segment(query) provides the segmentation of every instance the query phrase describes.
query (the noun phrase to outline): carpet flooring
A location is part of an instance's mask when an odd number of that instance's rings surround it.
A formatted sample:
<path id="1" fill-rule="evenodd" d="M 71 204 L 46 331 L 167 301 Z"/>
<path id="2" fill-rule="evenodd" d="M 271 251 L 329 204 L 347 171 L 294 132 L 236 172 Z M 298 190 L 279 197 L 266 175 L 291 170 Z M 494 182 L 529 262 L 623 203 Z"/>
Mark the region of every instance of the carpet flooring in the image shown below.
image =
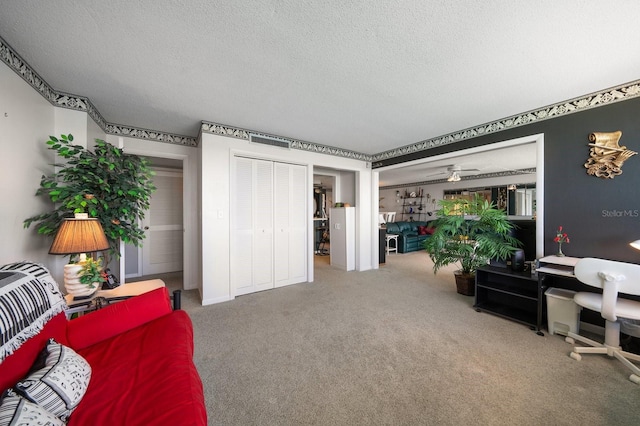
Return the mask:
<path id="1" fill-rule="evenodd" d="M 572 347 L 559 335 L 539 336 L 524 325 L 472 309 L 473 297 L 457 295 L 451 268 L 434 275 L 425 252 L 390 255 L 378 271 L 342 272 L 329 266 L 327 257 L 316 257 L 315 281 L 239 297 L 230 302 L 201 307 L 197 291 L 183 291 L 183 307 L 193 320 L 195 333 L 195 362 L 203 381 L 210 425 L 540 425 L 640 425 L 640 387 L 628 380 L 628 371 L 617 361 L 604 356 L 584 355 L 580 363 L 567 356 Z M 168 279 L 168 287 L 181 285 Z"/>

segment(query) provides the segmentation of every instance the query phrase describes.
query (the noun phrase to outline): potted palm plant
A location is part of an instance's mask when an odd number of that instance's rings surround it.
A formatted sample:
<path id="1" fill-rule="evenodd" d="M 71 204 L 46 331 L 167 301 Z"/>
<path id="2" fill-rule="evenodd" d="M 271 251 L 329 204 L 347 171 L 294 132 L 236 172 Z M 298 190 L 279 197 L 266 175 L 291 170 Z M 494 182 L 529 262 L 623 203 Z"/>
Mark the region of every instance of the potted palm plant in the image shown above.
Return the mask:
<path id="1" fill-rule="evenodd" d="M 432 235 L 425 241 L 424 246 L 434 264 L 433 269 L 435 274 L 443 266 L 456 263 L 460 264 L 460 270 L 455 272 L 457 291 L 461 294 L 473 296 L 475 292 L 475 273 L 478 268 L 488 264 L 490 259 L 503 260 L 509 257 L 522 244 L 510 234 L 514 226 L 508 219 L 504 210 L 497 209 L 494 204 L 477 195 L 471 199 L 460 198 L 449 200 L 443 200 L 439 202 L 440 209 L 436 213 L 438 218 L 430 225 L 435 228 Z"/>

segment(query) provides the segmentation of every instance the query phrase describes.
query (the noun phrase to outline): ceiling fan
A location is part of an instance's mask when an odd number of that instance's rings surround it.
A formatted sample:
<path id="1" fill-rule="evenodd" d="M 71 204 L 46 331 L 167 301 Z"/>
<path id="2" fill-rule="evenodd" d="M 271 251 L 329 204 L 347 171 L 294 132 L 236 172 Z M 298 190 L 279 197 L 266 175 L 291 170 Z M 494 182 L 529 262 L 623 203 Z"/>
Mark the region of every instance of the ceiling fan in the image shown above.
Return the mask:
<path id="1" fill-rule="evenodd" d="M 446 167 L 446 171 L 444 171 L 425 176 L 430 177 L 444 174 L 448 174 L 447 181 L 452 182 L 456 182 L 461 180 L 460 172 L 473 171 L 479 171 L 481 170 L 476 168 L 464 169 L 458 165 L 451 165 L 442 167 Z"/>

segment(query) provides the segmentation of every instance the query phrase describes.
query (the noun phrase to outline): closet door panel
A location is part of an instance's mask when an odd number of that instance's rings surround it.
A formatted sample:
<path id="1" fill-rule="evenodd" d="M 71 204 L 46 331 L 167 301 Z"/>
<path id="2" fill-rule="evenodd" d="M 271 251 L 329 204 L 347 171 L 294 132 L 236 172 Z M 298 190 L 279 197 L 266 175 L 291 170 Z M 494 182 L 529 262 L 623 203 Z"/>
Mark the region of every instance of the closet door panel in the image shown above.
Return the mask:
<path id="1" fill-rule="evenodd" d="M 273 216 L 273 199 L 274 195 L 273 186 L 273 162 L 260 160 L 254 160 L 255 164 L 254 179 L 254 208 L 253 210 L 254 226 L 253 264 L 255 291 L 265 290 L 274 287 L 273 280 Z"/>
<path id="2" fill-rule="evenodd" d="M 289 266 L 290 246 L 289 237 L 291 198 L 290 184 L 291 180 L 291 172 L 289 164 L 277 163 L 274 166 L 274 191 L 275 189 L 274 220 L 275 243 L 274 250 L 274 261 L 275 285 L 279 286 L 287 284 L 289 279 Z"/>
<path id="3" fill-rule="evenodd" d="M 307 229 L 309 217 L 307 210 L 308 203 L 307 184 L 307 171 L 306 167 L 300 166 L 291 166 L 291 182 L 290 187 L 291 193 L 290 216 L 289 241 L 290 250 L 289 253 L 290 262 L 289 277 L 291 284 L 307 281 Z"/>
<path id="4" fill-rule="evenodd" d="M 277 287 L 306 281 L 306 261 L 307 257 L 306 236 L 307 217 L 306 182 L 306 167 L 287 164 L 276 164 L 276 169 L 274 174 L 276 191 L 275 220 L 276 225 L 275 230 L 277 239 L 275 256 L 276 272 L 275 286 Z"/>
<path id="5" fill-rule="evenodd" d="M 232 206 L 234 206 L 232 235 L 231 242 L 231 281 L 234 285 L 236 295 L 254 292 L 253 273 L 253 221 L 254 199 L 253 195 L 254 181 L 254 167 L 253 160 L 237 157 L 235 165 L 235 178 L 232 196 Z"/>

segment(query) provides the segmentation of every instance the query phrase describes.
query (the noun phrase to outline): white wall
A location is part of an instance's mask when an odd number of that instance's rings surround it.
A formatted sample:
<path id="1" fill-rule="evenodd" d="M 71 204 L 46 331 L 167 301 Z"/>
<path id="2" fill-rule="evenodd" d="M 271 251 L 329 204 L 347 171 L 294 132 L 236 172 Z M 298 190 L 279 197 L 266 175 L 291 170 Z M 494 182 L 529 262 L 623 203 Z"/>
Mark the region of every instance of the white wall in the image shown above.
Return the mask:
<path id="1" fill-rule="evenodd" d="M 94 140 L 89 138 L 89 128 L 93 128 L 90 123 L 94 125 L 93 120 L 89 118 L 87 113 L 80 111 L 63 108 L 51 107 L 54 109 L 55 121 L 55 128 L 51 134 L 58 137 L 62 134 L 69 135 L 73 135 L 73 144 L 80 145 L 86 148 L 93 146 Z M 105 132 L 101 132 L 99 137 L 104 139 Z M 62 160 L 56 157 L 56 164 Z"/>
<path id="2" fill-rule="evenodd" d="M 201 176 L 200 197 L 202 205 L 201 212 L 201 275 L 203 304 L 211 304 L 229 300 L 234 297 L 230 279 L 230 183 L 231 159 L 235 153 L 265 159 L 295 163 L 308 166 L 308 204 L 307 209 L 309 213 L 308 242 L 309 281 L 313 280 L 313 205 L 312 192 L 314 166 L 353 172 L 354 179 L 356 215 L 356 225 L 361 233 L 358 237 L 361 252 L 356 254 L 358 270 L 371 269 L 373 263 L 370 254 L 362 254 L 362 250 L 369 253 L 372 242 L 373 227 L 370 220 L 372 208 L 371 195 L 359 195 L 358 191 L 371 180 L 371 171 L 366 162 L 297 150 L 289 150 L 258 144 L 251 144 L 247 141 L 203 132 L 199 146 L 201 166 L 200 170 Z M 365 191 L 370 194 L 371 190 L 368 186 Z"/>
<path id="3" fill-rule="evenodd" d="M 51 240 L 38 235 L 33 227 L 24 230 L 23 222 L 26 218 L 49 210 L 53 206 L 43 198 L 35 196 L 42 174 L 49 174 L 54 170 L 50 164 L 54 161 L 53 152 L 48 150 L 45 143 L 54 128 L 54 108 L 35 90 L 4 64 L 0 64 L 0 143 L 3 152 L 0 156 L 0 196 L 2 207 L 0 211 L 0 237 L 2 241 L 0 248 L 0 264 L 24 260 L 31 260 L 50 266 L 53 256 L 47 255 Z"/>
<path id="4" fill-rule="evenodd" d="M 341 202 L 344 203 L 348 203 L 352 206 L 356 206 L 356 176 L 354 172 L 348 171 L 340 171 L 338 180 L 340 187 L 340 199 L 334 198 L 333 203 Z"/>
<path id="5" fill-rule="evenodd" d="M 55 107 L 3 63 L 0 67 L 0 91 L 4 95 L 0 97 L 1 117 L 0 138 L 4 154 L 0 159 L 0 195 L 2 199 L 2 208 L 0 212 L 0 235 L 4 243 L 0 248 L 0 264 L 23 260 L 35 261 L 47 266 L 58 283 L 62 285 L 62 269 L 68 258 L 63 256 L 51 256 L 48 252 L 52 239 L 37 234 L 35 225 L 25 230 L 22 223 L 28 217 L 51 210 L 54 206 L 43 196 L 35 196 L 42 175 L 49 175 L 54 172 L 53 164 L 61 160 L 45 145 L 50 135 L 72 134 L 74 138 L 73 144 L 88 146 L 88 137 L 98 137 L 104 139 L 105 134 L 85 112 Z"/>

